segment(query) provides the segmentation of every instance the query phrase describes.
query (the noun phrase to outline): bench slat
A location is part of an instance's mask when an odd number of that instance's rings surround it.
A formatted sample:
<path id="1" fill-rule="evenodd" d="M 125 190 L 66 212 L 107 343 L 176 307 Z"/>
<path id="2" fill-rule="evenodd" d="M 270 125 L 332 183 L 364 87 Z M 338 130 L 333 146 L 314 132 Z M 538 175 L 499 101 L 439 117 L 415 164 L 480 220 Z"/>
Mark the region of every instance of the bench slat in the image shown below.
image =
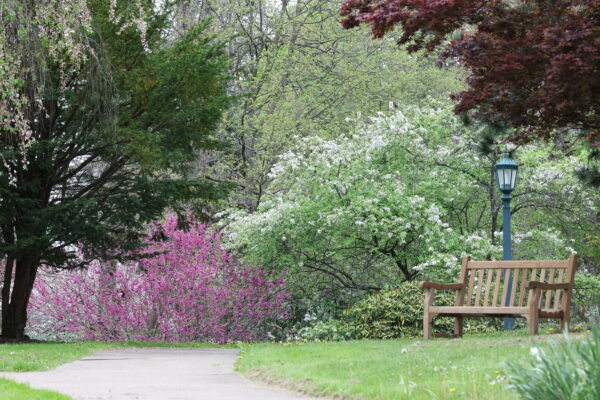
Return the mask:
<path id="1" fill-rule="evenodd" d="M 532 278 L 528 279 L 528 275 L 530 275 L 533 270 L 532 271 L 524 270 L 522 276 L 522 278 L 520 284 L 519 295 L 518 306 L 521 307 L 523 306 L 525 298 L 525 283 Z"/>
<path id="2" fill-rule="evenodd" d="M 498 260 L 496 261 L 470 261 L 467 268 L 470 269 L 533 269 L 567 269 L 569 265 L 568 260 L 543 260 L 537 261 L 527 260 L 523 261 L 519 260 Z"/>
<path id="3" fill-rule="evenodd" d="M 542 261 L 532 260 L 523 261 L 517 260 L 512 260 L 508 261 L 502 260 L 496 261 L 471 261 L 468 265 L 467 269 L 540 269 L 544 268 L 561 269 L 568 269 L 568 260 L 540 260 Z"/>
<path id="4" fill-rule="evenodd" d="M 549 309 L 550 308 L 551 300 L 556 291 L 554 290 L 546 290 L 545 293 L 546 298 L 545 303 L 545 309 Z M 548 283 L 554 283 L 554 281 L 555 269 L 551 269 L 550 272 L 548 279 Z"/>
<path id="5" fill-rule="evenodd" d="M 561 290 L 557 290 L 555 296 L 554 300 L 553 309 L 559 309 L 561 296 L 563 291 Z M 557 279 L 557 283 L 563 283 L 564 271 L 563 269 L 559 270 L 559 274 Z"/>
<path id="6" fill-rule="evenodd" d="M 453 306 L 433 306 L 429 308 L 431 313 L 436 314 L 486 314 L 490 315 L 523 314 L 527 314 L 529 311 L 527 307 L 483 307 L 465 306 L 461 307 Z"/>
<path id="7" fill-rule="evenodd" d="M 493 270 L 489 270 L 487 276 L 487 278 L 485 288 L 485 293 L 483 302 L 483 306 L 488 306 L 489 298 L 490 291 L 493 280 L 494 273 L 497 271 Z"/>
<path id="8" fill-rule="evenodd" d="M 545 282 L 546 273 L 546 269 L 544 268 L 543 268 L 540 273 L 539 281 L 541 282 Z M 543 292 L 540 294 L 537 307 L 540 308 L 541 308 L 543 299 Z"/>
<path id="9" fill-rule="evenodd" d="M 513 275 L 512 284 L 510 298 L 509 302 L 509 306 L 514 306 L 516 294 L 516 291 L 519 280 L 519 273 L 522 272 L 518 269 L 515 269 L 511 271 Z"/>
<path id="10" fill-rule="evenodd" d="M 472 305 L 472 298 L 474 285 L 475 275 L 475 271 L 471 271 L 470 275 L 469 276 L 469 283 L 467 296 L 466 303 L 467 307 Z"/>
<path id="11" fill-rule="evenodd" d="M 566 260 L 549 260 L 539 261 L 542 268 L 551 269 L 567 269 L 569 266 L 569 261 L 568 259 Z"/>
<path id="12" fill-rule="evenodd" d="M 497 271 L 496 269 L 496 280 L 495 282 L 494 293 L 492 302 L 492 306 L 497 306 L 497 303 L 499 291 L 501 280 L 502 270 L 498 269 Z"/>
<path id="13" fill-rule="evenodd" d="M 508 294 L 508 284 L 509 274 L 511 270 L 509 269 L 505 269 L 504 271 L 502 283 L 503 283 L 503 291 L 501 300 L 500 307 L 504 307 L 506 305 L 506 301 Z"/>
<path id="14" fill-rule="evenodd" d="M 477 289 L 476 293 L 475 306 L 480 306 L 481 294 L 483 290 L 484 284 L 484 275 L 485 271 L 484 269 L 480 269 L 479 271 L 477 283 Z"/>

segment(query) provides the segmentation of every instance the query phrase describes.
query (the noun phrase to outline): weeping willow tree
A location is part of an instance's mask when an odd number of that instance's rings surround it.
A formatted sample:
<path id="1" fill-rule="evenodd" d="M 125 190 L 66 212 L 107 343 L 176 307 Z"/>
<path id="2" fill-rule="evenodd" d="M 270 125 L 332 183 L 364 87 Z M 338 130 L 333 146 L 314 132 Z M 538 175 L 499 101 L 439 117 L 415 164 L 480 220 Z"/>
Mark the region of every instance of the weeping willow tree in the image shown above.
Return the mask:
<path id="1" fill-rule="evenodd" d="M 2 337 L 11 340 L 23 340 L 27 318 L 27 306 L 39 266 L 46 265 L 62 268 L 78 268 L 95 259 L 119 256 L 141 244 L 144 224 L 159 215 L 167 207 L 191 200 L 208 201 L 218 198 L 227 188 L 208 181 L 190 178 L 188 167 L 198 149 L 213 149 L 221 145 L 211 135 L 227 103 L 227 62 L 220 44 L 207 33 L 207 23 L 199 22 L 182 37 L 173 38 L 170 17 L 174 4 L 168 1 L 138 0 L 5 0 L 0 5 L 0 247 L 0 255 L 5 263 L 2 274 Z"/>

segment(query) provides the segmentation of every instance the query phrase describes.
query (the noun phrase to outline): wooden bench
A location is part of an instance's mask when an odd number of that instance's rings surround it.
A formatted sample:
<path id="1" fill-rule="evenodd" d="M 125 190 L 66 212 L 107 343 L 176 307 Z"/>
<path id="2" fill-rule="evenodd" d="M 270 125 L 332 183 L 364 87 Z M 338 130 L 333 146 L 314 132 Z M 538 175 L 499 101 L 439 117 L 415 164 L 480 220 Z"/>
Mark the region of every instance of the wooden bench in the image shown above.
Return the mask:
<path id="1" fill-rule="evenodd" d="M 424 319 L 423 321 L 425 339 L 432 339 L 432 319 L 437 316 L 450 316 L 455 317 L 454 335 L 461 338 L 463 332 L 463 318 L 467 316 L 520 317 L 527 319 L 530 335 L 538 334 L 538 318 L 552 318 L 561 320 L 561 331 L 569 324 L 569 313 L 577 255 L 573 254 L 566 260 L 488 261 L 472 261 L 469 256 L 463 257 L 459 283 L 442 284 L 433 282 L 420 282 L 419 287 L 425 291 Z M 436 290 L 457 290 L 455 306 L 434 306 Z M 511 271 L 513 279 L 510 294 L 506 282 Z"/>

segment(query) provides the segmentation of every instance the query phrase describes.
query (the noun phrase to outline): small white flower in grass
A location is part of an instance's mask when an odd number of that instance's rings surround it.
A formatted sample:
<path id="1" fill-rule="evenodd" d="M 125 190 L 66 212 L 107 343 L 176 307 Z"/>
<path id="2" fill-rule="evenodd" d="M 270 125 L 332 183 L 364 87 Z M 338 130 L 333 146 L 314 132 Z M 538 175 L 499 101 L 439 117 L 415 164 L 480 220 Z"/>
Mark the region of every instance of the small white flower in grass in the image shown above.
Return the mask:
<path id="1" fill-rule="evenodd" d="M 409 353 L 408 352 L 408 348 L 402 348 L 401 350 L 401 354 Z"/>
<path id="2" fill-rule="evenodd" d="M 530 350 L 530 354 L 535 357 L 538 362 L 542 360 L 541 357 L 542 351 L 537 347 L 532 347 Z"/>

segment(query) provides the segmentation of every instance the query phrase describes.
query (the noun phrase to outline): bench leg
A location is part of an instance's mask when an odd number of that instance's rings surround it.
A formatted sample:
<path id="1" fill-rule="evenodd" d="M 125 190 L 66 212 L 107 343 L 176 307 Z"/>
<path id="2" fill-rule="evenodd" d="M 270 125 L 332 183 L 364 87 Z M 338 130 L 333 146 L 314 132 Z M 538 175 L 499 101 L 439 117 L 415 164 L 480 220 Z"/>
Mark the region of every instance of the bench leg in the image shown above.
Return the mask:
<path id="1" fill-rule="evenodd" d="M 561 319 L 561 332 L 564 332 L 566 328 L 567 330 L 569 326 L 569 315 L 567 312 L 563 311 L 565 313 Z"/>
<path id="2" fill-rule="evenodd" d="M 538 306 L 540 299 L 541 291 L 538 287 L 533 289 L 530 289 L 528 305 L 529 311 L 527 315 L 527 319 L 529 330 L 530 335 L 538 335 L 538 319 L 539 311 Z"/>
<path id="3" fill-rule="evenodd" d="M 432 319 L 429 315 L 425 315 L 424 318 L 423 323 L 423 327 L 424 339 L 428 340 L 433 338 L 432 325 Z"/>
<path id="4" fill-rule="evenodd" d="M 428 340 L 433 338 L 432 327 L 432 322 L 433 316 L 431 315 L 429 310 L 433 303 L 435 295 L 435 289 L 427 289 L 425 295 L 423 323 L 423 329 L 424 339 Z"/>
<path id="5" fill-rule="evenodd" d="M 459 338 L 463 336 L 463 318 L 462 316 L 460 317 L 455 317 L 454 331 L 454 335 Z"/>
<path id="6" fill-rule="evenodd" d="M 537 310 L 536 311 L 536 312 L 530 314 L 527 318 L 528 326 L 530 335 L 538 335 L 538 328 L 539 320 Z"/>

